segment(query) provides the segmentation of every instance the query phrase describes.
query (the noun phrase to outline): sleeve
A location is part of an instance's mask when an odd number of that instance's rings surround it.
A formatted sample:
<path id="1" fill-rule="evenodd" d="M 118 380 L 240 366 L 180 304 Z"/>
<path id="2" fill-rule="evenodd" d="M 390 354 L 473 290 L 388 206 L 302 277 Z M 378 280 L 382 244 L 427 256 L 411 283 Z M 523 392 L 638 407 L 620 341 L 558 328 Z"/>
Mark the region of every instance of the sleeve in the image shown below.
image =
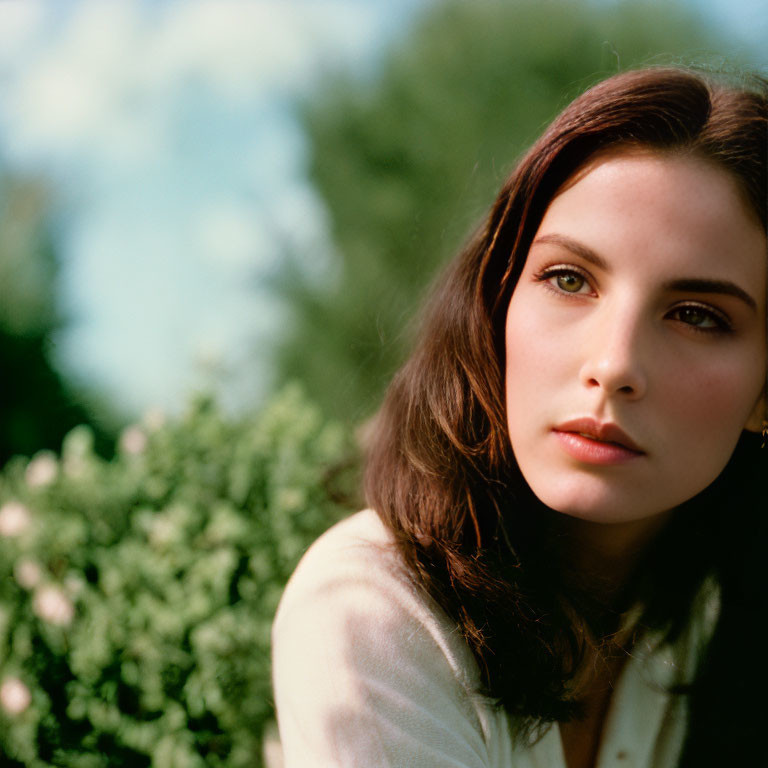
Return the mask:
<path id="1" fill-rule="evenodd" d="M 449 619 L 414 588 L 393 560 L 392 553 L 367 543 L 334 543 L 332 539 L 317 542 L 301 563 L 286 589 L 273 629 L 273 680 L 285 768 L 489 768 L 485 729 L 472 691 L 474 659 Z"/>

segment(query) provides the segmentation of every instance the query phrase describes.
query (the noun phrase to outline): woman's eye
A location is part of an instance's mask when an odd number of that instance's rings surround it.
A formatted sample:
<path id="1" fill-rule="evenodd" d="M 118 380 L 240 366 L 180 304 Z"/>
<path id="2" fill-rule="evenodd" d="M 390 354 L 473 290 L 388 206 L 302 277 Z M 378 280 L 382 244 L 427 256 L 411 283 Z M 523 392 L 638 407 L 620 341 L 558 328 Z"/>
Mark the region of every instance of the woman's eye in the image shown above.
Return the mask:
<path id="1" fill-rule="evenodd" d="M 561 269 L 548 271 L 539 276 L 539 279 L 546 281 L 549 285 L 563 293 L 576 294 L 584 292 L 585 288 L 589 289 L 589 285 L 585 277 L 578 272 L 570 270 Z"/>
<path id="2" fill-rule="evenodd" d="M 680 321 L 698 330 L 711 332 L 726 331 L 731 330 L 731 326 L 727 319 L 714 312 L 703 307 L 695 306 L 685 306 L 677 308 L 673 313 L 673 316 Z"/>
<path id="3" fill-rule="evenodd" d="M 565 273 L 554 276 L 558 287 L 567 292 L 572 293 L 578 293 L 585 284 L 584 278 L 575 273 Z"/>

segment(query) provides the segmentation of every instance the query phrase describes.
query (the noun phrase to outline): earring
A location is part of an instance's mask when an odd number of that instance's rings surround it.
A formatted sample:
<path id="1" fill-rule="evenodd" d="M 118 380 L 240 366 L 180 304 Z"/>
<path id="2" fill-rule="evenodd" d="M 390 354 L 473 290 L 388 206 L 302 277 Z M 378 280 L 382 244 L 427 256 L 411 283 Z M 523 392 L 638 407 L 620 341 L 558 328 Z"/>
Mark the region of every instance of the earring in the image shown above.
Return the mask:
<path id="1" fill-rule="evenodd" d="M 761 435 L 762 437 L 761 448 L 765 448 L 768 441 L 768 420 L 763 419 L 762 424 Z"/>

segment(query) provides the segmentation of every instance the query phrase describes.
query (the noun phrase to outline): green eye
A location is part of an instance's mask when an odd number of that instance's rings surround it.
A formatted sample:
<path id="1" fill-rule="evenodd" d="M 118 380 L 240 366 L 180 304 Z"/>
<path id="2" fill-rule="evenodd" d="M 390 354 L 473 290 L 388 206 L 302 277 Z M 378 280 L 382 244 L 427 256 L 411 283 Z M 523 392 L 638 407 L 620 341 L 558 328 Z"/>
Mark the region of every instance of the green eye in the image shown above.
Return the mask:
<path id="1" fill-rule="evenodd" d="M 535 279 L 539 282 L 544 283 L 548 289 L 559 295 L 567 294 L 587 296 L 589 292 L 583 289 L 591 287 L 587 277 L 581 274 L 577 269 L 571 268 L 567 265 L 559 265 L 544 269 L 535 275 Z"/>
<path id="2" fill-rule="evenodd" d="M 696 307 L 684 307 L 679 310 L 679 317 L 685 323 L 699 327 L 717 327 L 717 323 L 713 319 L 711 314 L 700 308 Z"/>
<path id="3" fill-rule="evenodd" d="M 570 272 L 558 274 L 556 277 L 558 287 L 565 292 L 574 293 L 579 292 L 585 283 L 585 279 L 576 273 Z"/>

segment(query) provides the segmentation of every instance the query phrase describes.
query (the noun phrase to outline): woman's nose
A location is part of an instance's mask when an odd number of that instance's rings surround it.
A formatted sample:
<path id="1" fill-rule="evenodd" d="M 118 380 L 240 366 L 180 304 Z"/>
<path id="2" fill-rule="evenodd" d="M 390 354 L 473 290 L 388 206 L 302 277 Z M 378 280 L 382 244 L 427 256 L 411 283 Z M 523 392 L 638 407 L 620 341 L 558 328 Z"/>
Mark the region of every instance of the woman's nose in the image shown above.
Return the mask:
<path id="1" fill-rule="evenodd" d="M 633 399 L 637 399 L 643 396 L 647 388 L 647 374 L 644 359 L 642 334 L 639 319 L 628 312 L 602 313 L 593 327 L 589 329 L 589 338 L 585 340 L 585 357 L 580 373 L 580 380 L 587 388 L 599 388 L 607 395 L 617 395 Z"/>

